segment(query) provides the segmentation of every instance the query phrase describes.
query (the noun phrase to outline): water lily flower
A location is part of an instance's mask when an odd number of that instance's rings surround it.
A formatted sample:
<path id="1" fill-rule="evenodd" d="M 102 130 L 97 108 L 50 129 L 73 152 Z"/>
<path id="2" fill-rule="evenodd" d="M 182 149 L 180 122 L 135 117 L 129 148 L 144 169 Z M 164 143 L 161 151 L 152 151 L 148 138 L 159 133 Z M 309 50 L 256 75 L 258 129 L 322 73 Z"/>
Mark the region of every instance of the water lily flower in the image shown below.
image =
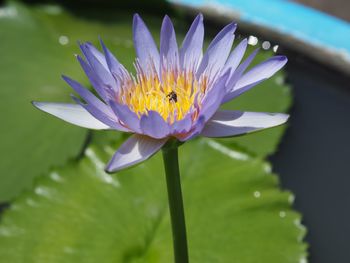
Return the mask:
<path id="1" fill-rule="evenodd" d="M 202 50 L 204 34 L 203 15 L 196 16 L 179 49 L 173 25 L 169 17 L 165 16 L 162 24 L 159 50 L 147 27 L 139 15 L 135 14 L 133 20 L 133 38 L 137 56 L 134 65 L 137 72 L 133 75 L 119 62 L 101 40 L 103 54 L 90 43 L 81 43 L 80 47 L 84 57 L 76 56 L 98 96 L 67 76 L 62 77 L 81 98 L 73 97 L 75 103 L 33 102 L 36 107 L 65 121 L 86 128 L 99 130 L 110 129 L 134 134 L 116 151 L 106 168 L 107 172 L 114 172 L 144 161 L 160 150 L 169 139 L 174 138 L 182 142 L 189 140 L 197 136 L 212 137 L 226 137 L 235 136 L 283 124 L 289 115 L 278 113 L 274 114 L 268 113 L 220 110 L 221 105 L 237 97 L 271 76 L 285 65 L 288 59 L 284 56 L 275 56 L 247 70 L 257 53 L 257 49 L 242 61 L 247 45 L 247 39 L 242 40 L 231 52 L 237 25 L 231 22 L 221 30 L 212 41 L 204 54 Z"/>

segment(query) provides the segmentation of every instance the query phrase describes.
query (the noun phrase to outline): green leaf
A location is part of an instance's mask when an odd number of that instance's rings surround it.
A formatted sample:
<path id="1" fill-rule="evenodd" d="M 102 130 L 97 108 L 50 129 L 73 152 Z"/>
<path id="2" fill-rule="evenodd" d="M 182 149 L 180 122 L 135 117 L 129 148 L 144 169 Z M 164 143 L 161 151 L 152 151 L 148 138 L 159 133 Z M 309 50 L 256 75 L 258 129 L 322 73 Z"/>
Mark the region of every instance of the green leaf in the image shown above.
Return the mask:
<path id="1" fill-rule="evenodd" d="M 16 263 L 18 262 L 35 263 L 43 261 L 47 263 L 64 262 L 102 262 L 172 262 L 172 247 L 165 181 L 160 154 L 148 161 L 136 167 L 114 175 L 108 175 L 103 172 L 103 167 L 115 148 L 105 144 L 100 146 L 91 146 L 86 151 L 86 156 L 79 163 L 72 163 L 63 169 L 53 170 L 50 175 L 38 180 L 34 190 L 24 194 L 5 212 L 0 229 L 0 258 L 6 262 Z M 259 159 L 252 158 L 240 152 L 233 151 L 212 140 L 201 139 L 187 143 L 180 148 L 180 162 L 189 241 L 190 259 L 191 263 L 234 262 L 254 262 L 298 263 L 305 255 L 305 245 L 301 242 L 305 232 L 300 223 L 300 215 L 291 210 L 292 194 L 278 190 L 278 178 L 271 173 L 269 164 Z"/>
<path id="2" fill-rule="evenodd" d="M 132 62 L 135 56 L 132 41 L 131 23 L 132 19 L 131 13 L 101 11 L 99 21 L 93 18 L 89 21 L 72 15 L 55 5 L 48 5 L 29 8 L 18 3 L 12 3 L 3 8 L 3 14 L 0 18 L 0 33 L 1 39 L 0 46 L 1 66 L 0 83 L 1 87 L 0 94 L 2 101 L 0 105 L 0 115 L 2 122 L 0 129 L 1 136 L 0 145 L 0 202 L 7 201 L 16 196 L 21 190 L 30 188 L 35 177 L 48 172 L 50 168 L 63 165 L 70 159 L 78 156 L 81 151 L 87 134 L 87 130 L 63 122 L 39 111 L 32 106 L 30 102 L 34 100 L 47 101 L 72 101 L 69 96 L 72 92 L 71 88 L 60 78 L 61 74 L 66 74 L 89 86 L 88 81 L 73 54 L 79 52 L 77 41 L 91 41 L 98 45 L 98 36 L 101 35 L 112 50 L 118 50 L 118 59 L 132 69 Z M 92 16 L 96 14 L 95 10 L 88 9 L 79 15 Z M 159 29 L 160 19 L 150 18 L 148 21 Z"/>
<path id="3" fill-rule="evenodd" d="M 30 102 L 34 100 L 63 101 L 69 99 L 69 90 L 60 78 L 60 74 L 63 70 L 74 71 L 74 67 L 71 66 L 71 57 L 64 53 L 57 42 L 53 42 L 48 32 L 43 30 L 41 26 L 28 10 L 20 5 L 11 4 L 3 8 L 0 20 L 0 66 L 1 70 L 0 79 L 0 95 L 1 99 L 0 108 L 0 116 L 1 120 L 0 131 L 1 136 L 0 145 L 0 202 L 8 200 L 12 198 L 23 189 L 29 188 L 34 177 L 47 172 L 53 166 L 63 165 L 69 159 L 78 155 L 85 139 L 86 131 L 68 124 L 64 124 L 59 120 L 51 118 L 35 109 Z"/>

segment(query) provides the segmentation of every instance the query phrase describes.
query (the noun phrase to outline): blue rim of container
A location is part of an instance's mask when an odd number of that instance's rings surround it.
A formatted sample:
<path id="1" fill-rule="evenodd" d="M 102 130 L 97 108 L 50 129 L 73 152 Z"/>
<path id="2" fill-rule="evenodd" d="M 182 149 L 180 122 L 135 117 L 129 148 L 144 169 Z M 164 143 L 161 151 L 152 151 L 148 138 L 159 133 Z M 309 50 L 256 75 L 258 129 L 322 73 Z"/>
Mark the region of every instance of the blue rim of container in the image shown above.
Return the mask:
<path id="1" fill-rule="evenodd" d="M 344 72 L 350 75 L 350 23 L 319 11 L 287 0 L 180 0 L 167 0 L 172 4 L 193 12 L 201 12 L 219 21 L 225 22 L 232 20 L 239 22 L 239 26 L 272 38 L 275 42 L 309 56 L 318 61 L 324 63 Z"/>

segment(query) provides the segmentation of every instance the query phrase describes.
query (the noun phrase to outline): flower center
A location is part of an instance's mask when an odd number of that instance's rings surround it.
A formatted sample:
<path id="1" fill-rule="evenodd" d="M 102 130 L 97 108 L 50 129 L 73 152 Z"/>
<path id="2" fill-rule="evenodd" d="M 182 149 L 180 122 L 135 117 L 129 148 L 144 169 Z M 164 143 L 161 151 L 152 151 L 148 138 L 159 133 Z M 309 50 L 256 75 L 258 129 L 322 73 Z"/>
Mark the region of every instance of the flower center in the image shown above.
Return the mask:
<path id="1" fill-rule="evenodd" d="M 180 120 L 188 113 L 193 111 L 194 113 L 199 109 L 201 100 L 207 88 L 207 77 L 201 77 L 198 81 L 193 72 L 178 72 L 173 70 L 171 71 L 163 71 L 161 81 L 156 73 L 155 74 L 148 76 L 138 73 L 136 78 L 130 77 L 122 82 L 122 87 L 121 92 L 118 97 L 120 103 L 128 105 L 130 109 L 136 113 L 139 117 L 151 110 L 157 112 L 162 116 L 164 120 L 170 123 Z"/>

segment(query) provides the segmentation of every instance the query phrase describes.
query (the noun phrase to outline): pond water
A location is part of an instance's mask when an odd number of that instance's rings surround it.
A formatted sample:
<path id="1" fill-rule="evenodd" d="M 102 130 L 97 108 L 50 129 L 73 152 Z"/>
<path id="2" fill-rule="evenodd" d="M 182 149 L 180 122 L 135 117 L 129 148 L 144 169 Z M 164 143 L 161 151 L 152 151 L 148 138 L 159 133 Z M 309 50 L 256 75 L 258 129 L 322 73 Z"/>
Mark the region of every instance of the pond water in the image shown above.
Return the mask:
<path id="1" fill-rule="evenodd" d="M 287 68 L 288 77 L 294 92 L 294 105 L 291 111 L 291 116 L 288 129 L 277 153 L 271 158 L 274 170 L 280 175 L 283 187 L 292 190 L 296 195 L 295 208 L 303 213 L 304 223 L 308 229 L 307 240 L 310 244 L 310 263 L 335 263 L 350 262 L 349 246 L 350 242 L 350 212 L 349 208 L 350 198 L 349 192 L 350 180 L 349 164 L 350 148 L 350 91 L 349 87 L 350 77 L 341 74 L 291 52 L 287 54 L 290 59 Z"/>

